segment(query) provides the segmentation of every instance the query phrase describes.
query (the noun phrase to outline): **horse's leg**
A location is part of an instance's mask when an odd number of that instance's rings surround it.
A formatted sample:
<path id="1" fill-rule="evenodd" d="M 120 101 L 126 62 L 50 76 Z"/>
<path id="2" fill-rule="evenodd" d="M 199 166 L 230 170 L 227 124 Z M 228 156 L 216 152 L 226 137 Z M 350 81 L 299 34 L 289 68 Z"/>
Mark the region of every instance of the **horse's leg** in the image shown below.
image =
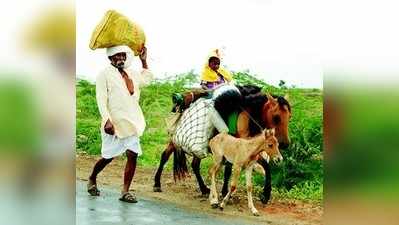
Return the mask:
<path id="1" fill-rule="evenodd" d="M 170 142 L 167 147 L 162 154 L 160 164 L 155 176 L 154 181 L 155 181 L 153 189 L 154 192 L 161 192 L 161 183 L 160 181 L 164 165 L 165 165 L 169 158 L 172 153 L 176 150 L 175 147 L 172 142 Z"/>
<path id="2" fill-rule="evenodd" d="M 222 196 L 225 197 L 228 192 L 229 182 L 230 176 L 231 178 L 232 168 L 232 164 L 226 160 L 225 163 L 224 180 L 224 181 L 222 189 Z"/>
<path id="3" fill-rule="evenodd" d="M 264 185 L 263 194 L 261 197 L 261 199 L 262 203 L 266 204 L 269 200 L 270 199 L 272 187 L 271 186 L 271 172 L 269 163 L 263 158 L 261 156 L 257 161 L 263 168 L 265 171 L 265 180 Z"/>
<path id="4" fill-rule="evenodd" d="M 209 194 L 210 193 L 210 189 L 205 185 L 201 175 L 200 172 L 200 167 L 201 159 L 197 157 L 193 156 L 192 164 L 191 165 L 194 173 L 196 177 L 197 181 L 199 185 L 199 187 L 203 195 Z"/>

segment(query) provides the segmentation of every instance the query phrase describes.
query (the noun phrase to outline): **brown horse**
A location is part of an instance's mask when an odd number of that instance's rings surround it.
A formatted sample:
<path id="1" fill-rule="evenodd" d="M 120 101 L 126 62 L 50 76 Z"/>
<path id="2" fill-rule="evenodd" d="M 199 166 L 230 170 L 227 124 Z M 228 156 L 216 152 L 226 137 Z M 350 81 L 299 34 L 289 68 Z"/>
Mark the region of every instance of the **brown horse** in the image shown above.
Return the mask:
<path id="1" fill-rule="evenodd" d="M 237 137 L 245 138 L 257 135 L 261 132 L 263 128 L 275 128 L 276 132 L 275 135 L 279 142 L 280 148 L 283 149 L 287 148 L 290 142 L 289 138 L 288 127 L 289 118 L 291 117 L 291 108 L 286 98 L 279 96 L 274 97 L 260 93 L 260 88 L 253 86 L 238 87 L 244 98 L 244 104 L 242 104 L 242 110 L 239 114 L 237 122 Z M 154 192 L 161 192 L 161 183 L 160 181 L 164 165 L 168 160 L 171 154 L 175 152 L 176 148 L 171 140 L 162 154 L 160 164 L 154 179 Z M 263 197 L 262 198 L 262 202 L 267 203 L 270 197 L 271 189 L 271 175 L 269 165 L 266 160 L 260 157 L 258 162 L 264 169 L 266 173 Z M 203 194 L 209 194 L 209 189 L 205 184 L 200 173 L 200 165 L 201 159 L 194 156 L 191 165 L 199 185 L 200 189 Z M 223 195 L 227 194 L 228 188 L 228 181 L 231 175 L 231 164 L 226 163 L 224 178 L 224 183 L 222 191 Z M 190 95 L 184 95 L 191 99 Z M 245 98 L 250 100 L 246 101 L 245 102 Z"/>

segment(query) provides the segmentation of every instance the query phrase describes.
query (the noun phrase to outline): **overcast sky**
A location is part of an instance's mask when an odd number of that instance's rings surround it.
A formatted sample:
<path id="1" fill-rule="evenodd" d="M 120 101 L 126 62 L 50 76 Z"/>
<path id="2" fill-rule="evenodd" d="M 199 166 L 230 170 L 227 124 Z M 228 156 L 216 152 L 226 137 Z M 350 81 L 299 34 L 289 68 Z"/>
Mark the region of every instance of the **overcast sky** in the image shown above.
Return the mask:
<path id="1" fill-rule="evenodd" d="M 76 1 L 77 30 L 76 51 L 77 60 L 76 74 L 94 80 L 99 71 L 108 63 L 103 50 L 91 51 L 88 46 L 92 31 L 108 9 L 116 9 L 141 25 L 146 32 L 150 66 L 159 78 L 193 69 L 199 72 L 210 49 L 222 46 L 226 46 L 226 57 L 223 63 L 230 69 L 238 71 L 248 69 L 269 83 L 278 84 L 279 79 L 301 87 L 322 87 L 322 73 L 334 74 L 334 80 L 337 74 L 345 74 L 340 79 L 356 82 L 362 81 L 394 83 L 398 81 L 399 67 L 399 31 L 397 27 L 399 2 L 392 0 L 333 0 L 329 1 L 311 0 L 172 0 L 165 1 L 160 0 L 105 0 L 101 1 Z M 32 67 L 37 66 L 35 61 L 27 60 L 21 42 L 21 35 L 30 21 L 34 21 L 42 11 L 55 5 L 59 2 L 73 4 L 71 0 L 37 0 L 33 1 L 15 0 L 7 4 L 8 9 L 2 11 L 2 16 L 13 20 L 2 20 L 1 25 L 3 33 L 0 37 L 1 73 L 7 69 L 19 75 L 22 69 L 32 74 Z"/>
<path id="2" fill-rule="evenodd" d="M 76 2 L 77 10 L 77 74 L 93 81 L 98 73 L 108 62 L 103 49 L 92 51 L 88 46 L 93 29 L 108 9 L 115 9 L 140 24 L 146 33 L 149 56 L 149 63 L 156 76 L 160 78 L 178 73 L 186 72 L 192 69 L 199 73 L 211 48 L 225 47 L 225 58 L 222 63 L 234 71 L 248 70 L 266 81 L 276 85 L 281 80 L 285 80 L 289 85 L 322 88 L 322 71 L 320 57 L 320 47 L 317 32 L 318 15 L 311 9 L 299 10 L 295 2 L 250 0 L 241 1 L 227 0 L 218 0 L 184 1 L 178 0 L 158 1 L 154 0 L 138 1 L 114 1 L 98 1 L 94 4 L 90 1 L 80 1 Z M 133 66 L 139 67 L 138 59 Z"/>

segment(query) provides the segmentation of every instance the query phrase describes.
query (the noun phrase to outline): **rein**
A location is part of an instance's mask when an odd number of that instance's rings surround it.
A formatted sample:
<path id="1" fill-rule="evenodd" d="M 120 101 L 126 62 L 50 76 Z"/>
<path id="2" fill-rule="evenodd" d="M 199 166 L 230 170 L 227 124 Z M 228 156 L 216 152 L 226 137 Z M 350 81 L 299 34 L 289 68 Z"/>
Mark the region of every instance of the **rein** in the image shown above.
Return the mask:
<path id="1" fill-rule="evenodd" d="M 246 113 L 250 120 L 256 124 L 260 129 L 261 130 L 265 129 L 261 126 L 259 124 L 245 109 L 240 106 L 239 106 L 241 110 L 245 113 Z"/>

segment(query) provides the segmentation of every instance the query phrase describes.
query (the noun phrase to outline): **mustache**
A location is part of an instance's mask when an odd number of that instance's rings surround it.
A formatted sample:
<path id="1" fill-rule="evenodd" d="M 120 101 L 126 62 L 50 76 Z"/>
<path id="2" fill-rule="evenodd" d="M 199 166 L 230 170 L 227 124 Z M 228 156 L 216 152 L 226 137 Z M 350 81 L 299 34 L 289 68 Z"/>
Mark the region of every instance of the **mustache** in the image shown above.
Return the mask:
<path id="1" fill-rule="evenodd" d="M 125 60 L 116 60 L 112 62 L 113 65 L 118 68 L 123 68 L 125 64 Z"/>

